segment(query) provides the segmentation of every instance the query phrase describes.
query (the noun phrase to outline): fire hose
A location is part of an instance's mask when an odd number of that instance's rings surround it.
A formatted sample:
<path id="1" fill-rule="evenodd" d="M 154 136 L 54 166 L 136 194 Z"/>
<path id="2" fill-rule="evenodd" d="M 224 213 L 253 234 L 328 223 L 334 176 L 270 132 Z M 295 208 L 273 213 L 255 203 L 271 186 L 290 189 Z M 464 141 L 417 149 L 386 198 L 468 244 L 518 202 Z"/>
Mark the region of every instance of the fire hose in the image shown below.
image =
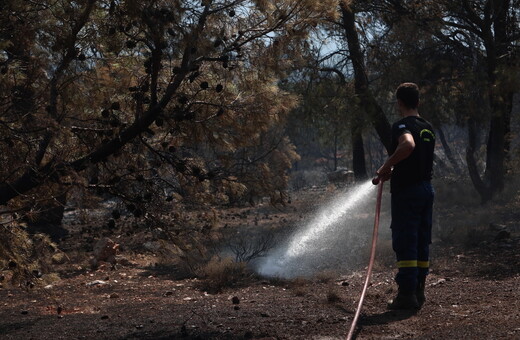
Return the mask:
<path id="1" fill-rule="evenodd" d="M 380 215 L 381 205 L 383 186 L 384 181 L 377 177 L 372 180 L 373 184 L 378 186 L 378 190 L 377 195 L 375 216 L 370 255 L 370 258 L 367 270 L 366 279 L 364 285 L 358 304 L 355 315 L 352 322 L 349 332 L 346 339 L 351 340 L 353 336 L 359 317 L 362 305 L 365 297 L 371 274 L 374 261 L 378 234 L 379 220 Z"/>

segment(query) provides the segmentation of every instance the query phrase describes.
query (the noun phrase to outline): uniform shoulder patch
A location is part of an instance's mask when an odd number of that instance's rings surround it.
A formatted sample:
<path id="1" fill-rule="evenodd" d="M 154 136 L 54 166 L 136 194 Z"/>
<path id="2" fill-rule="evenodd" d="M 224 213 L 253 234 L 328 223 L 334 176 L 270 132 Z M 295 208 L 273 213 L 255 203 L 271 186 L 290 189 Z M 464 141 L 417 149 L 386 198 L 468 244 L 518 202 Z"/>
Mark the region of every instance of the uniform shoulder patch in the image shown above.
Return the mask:
<path id="1" fill-rule="evenodd" d="M 420 131 L 420 137 L 423 141 L 428 142 L 432 142 L 430 141 L 435 140 L 435 133 L 428 129 L 424 129 Z"/>
<path id="2" fill-rule="evenodd" d="M 405 124 L 402 124 L 398 125 L 398 127 L 399 129 L 406 128 L 406 125 Z"/>

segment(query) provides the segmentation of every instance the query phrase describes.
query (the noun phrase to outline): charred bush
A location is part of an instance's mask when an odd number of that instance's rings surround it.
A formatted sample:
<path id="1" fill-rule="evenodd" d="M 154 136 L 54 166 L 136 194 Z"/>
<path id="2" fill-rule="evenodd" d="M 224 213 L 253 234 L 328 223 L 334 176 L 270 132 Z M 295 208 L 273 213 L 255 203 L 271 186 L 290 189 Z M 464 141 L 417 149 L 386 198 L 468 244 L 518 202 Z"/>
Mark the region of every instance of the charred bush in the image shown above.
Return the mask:
<path id="1" fill-rule="evenodd" d="M 236 263 L 248 263 L 258 258 L 265 256 L 269 250 L 273 249 L 274 243 L 274 234 L 270 232 L 264 234 L 256 235 L 248 232 L 246 236 L 242 233 L 238 234 L 234 237 L 226 242 L 226 247 L 233 255 Z"/>
<path id="2" fill-rule="evenodd" d="M 246 283 L 254 276 L 248 269 L 245 263 L 241 262 L 236 262 L 229 258 L 224 258 L 214 257 L 204 266 L 199 270 L 199 275 L 203 280 L 200 286 L 201 289 L 210 293 L 216 293 L 220 292 L 225 288 L 236 287 Z"/>

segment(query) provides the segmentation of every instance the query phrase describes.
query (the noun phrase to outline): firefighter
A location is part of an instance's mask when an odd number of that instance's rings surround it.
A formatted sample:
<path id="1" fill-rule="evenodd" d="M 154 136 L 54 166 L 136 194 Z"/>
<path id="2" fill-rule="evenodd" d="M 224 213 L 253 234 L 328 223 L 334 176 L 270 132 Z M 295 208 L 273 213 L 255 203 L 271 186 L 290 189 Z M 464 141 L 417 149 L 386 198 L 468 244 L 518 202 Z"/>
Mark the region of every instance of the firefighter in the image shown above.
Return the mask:
<path id="1" fill-rule="evenodd" d="M 431 124 L 421 117 L 418 112 L 419 98 L 419 87 L 413 83 L 403 83 L 396 89 L 397 108 L 402 118 L 392 125 L 392 146 L 389 158 L 384 163 L 377 171 L 378 177 L 385 180 L 390 178 L 392 247 L 396 255 L 398 271 L 395 280 L 398 286 L 397 296 L 387 304 L 389 309 L 418 309 L 424 304 L 425 300 L 424 290 L 426 277 L 429 269 L 429 246 L 431 242 L 432 218 L 432 212 L 434 197 L 434 191 L 431 184 L 435 136 Z"/>

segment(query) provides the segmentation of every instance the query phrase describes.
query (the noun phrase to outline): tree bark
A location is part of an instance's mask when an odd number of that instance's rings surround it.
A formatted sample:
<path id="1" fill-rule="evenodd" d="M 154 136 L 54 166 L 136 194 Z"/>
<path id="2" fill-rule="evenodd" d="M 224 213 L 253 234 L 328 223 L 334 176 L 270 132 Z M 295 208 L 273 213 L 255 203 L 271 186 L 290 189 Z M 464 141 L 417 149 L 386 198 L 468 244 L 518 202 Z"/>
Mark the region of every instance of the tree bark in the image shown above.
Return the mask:
<path id="1" fill-rule="evenodd" d="M 366 70 L 364 58 L 361 48 L 358 33 L 356 29 L 355 18 L 355 14 L 351 7 L 345 1 L 340 1 L 340 8 L 342 16 L 342 24 L 345 34 L 354 71 L 355 85 L 355 92 L 359 100 L 359 107 L 361 112 L 365 113 L 369 120 L 370 120 L 387 152 L 389 153 L 391 146 L 391 127 L 384 112 L 375 99 L 373 94 L 369 88 L 368 78 L 366 74 Z M 362 140 L 359 146 L 362 147 Z"/>
<path id="2" fill-rule="evenodd" d="M 444 149 L 446 156 L 448 159 L 455 173 L 459 174 L 461 173 L 461 169 L 457 161 L 453 155 L 453 153 L 449 144 L 446 140 L 446 138 L 443 129 L 440 127 L 437 128 L 437 133 L 440 139 L 442 145 Z"/>
<path id="3" fill-rule="evenodd" d="M 338 133 L 339 132 L 335 131 L 334 138 L 334 164 L 333 171 L 336 171 L 338 167 Z"/>
<path id="4" fill-rule="evenodd" d="M 354 177 L 356 181 L 362 181 L 368 178 L 367 175 L 365 158 L 365 154 L 363 141 L 362 134 L 358 126 L 358 129 L 354 128 L 356 124 L 352 124 L 352 137 L 353 159 L 353 165 Z"/>
<path id="5" fill-rule="evenodd" d="M 484 20 L 486 23 L 483 28 L 484 45 L 486 50 L 487 55 L 486 62 L 488 78 L 489 100 L 492 113 L 490 123 L 489 137 L 487 143 L 486 170 L 484 176 L 484 181 L 490 192 L 490 194 L 483 198 L 490 199 L 504 188 L 506 154 L 509 148 L 509 143 L 506 139 L 510 131 L 510 126 L 512 103 L 512 90 L 506 89 L 500 84 L 499 77 L 504 70 L 504 57 L 508 52 L 508 47 L 511 42 L 507 40 L 510 35 L 507 28 L 508 20 L 508 12 L 511 5 L 510 0 L 501 0 L 493 1 L 489 0 L 488 4 L 490 10 L 487 12 Z"/>
<path id="6" fill-rule="evenodd" d="M 470 118 L 467 123 L 468 129 L 468 145 L 466 151 L 466 160 L 469 173 L 470 177 L 475 188 L 479 194 L 483 203 L 490 200 L 492 197 L 492 193 L 490 189 L 482 179 L 474 156 L 475 151 L 477 144 L 477 128 L 475 120 Z"/>

